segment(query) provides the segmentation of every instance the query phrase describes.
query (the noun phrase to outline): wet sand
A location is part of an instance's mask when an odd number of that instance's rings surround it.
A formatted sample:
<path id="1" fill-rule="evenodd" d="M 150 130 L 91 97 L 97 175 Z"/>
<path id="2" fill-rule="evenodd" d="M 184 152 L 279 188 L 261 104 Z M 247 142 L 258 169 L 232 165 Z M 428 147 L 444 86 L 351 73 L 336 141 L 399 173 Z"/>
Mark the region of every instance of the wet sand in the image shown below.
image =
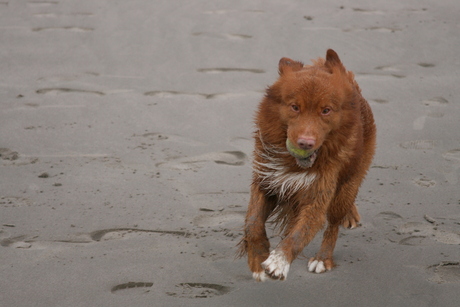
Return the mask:
<path id="1" fill-rule="evenodd" d="M 460 193 L 460 115 L 459 4 L 452 1 L 326 1 L 307 6 L 304 1 L 91 1 L 9 1 L 0 1 L 0 196 L 0 306 L 457 306 L 460 287 Z M 293 263 L 286 282 L 254 282 L 244 259 L 234 259 L 248 201 L 251 176 L 253 114 L 265 88 L 277 78 L 277 63 L 282 56 L 306 62 L 324 55 L 328 47 L 336 50 L 347 68 L 353 72 L 373 110 L 378 129 L 377 155 L 357 199 L 363 226 L 353 230 L 341 230 L 335 253 L 336 269 L 321 275 L 307 272 L 306 261 L 319 247 L 320 234 Z"/>

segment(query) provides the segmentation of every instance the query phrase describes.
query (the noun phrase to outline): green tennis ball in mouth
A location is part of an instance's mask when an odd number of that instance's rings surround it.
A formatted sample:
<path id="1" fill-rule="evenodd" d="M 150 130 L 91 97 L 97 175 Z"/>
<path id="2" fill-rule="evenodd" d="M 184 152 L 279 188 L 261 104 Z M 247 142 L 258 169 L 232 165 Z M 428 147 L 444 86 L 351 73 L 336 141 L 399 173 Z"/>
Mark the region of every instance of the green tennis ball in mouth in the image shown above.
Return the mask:
<path id="1" fill-rule="evenodd" d="M 305 159 L 311 156 L 314 152 L 314 150 L 307 150 L 301 149 L 296 146 L 287 138 L 286 141 L 286 145 L 287 149 L 291 155 L 299 159 Z"/>

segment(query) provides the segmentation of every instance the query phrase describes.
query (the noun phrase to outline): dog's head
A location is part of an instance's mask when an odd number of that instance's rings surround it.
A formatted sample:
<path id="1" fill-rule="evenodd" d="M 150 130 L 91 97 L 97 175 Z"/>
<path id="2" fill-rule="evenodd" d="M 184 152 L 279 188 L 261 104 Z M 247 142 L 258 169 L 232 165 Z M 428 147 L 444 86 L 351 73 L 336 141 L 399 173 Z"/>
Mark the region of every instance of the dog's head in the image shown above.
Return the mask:
<path id="1" fill-rule="evenodd" d="M 356 108 L 355 97 L 359 89 L 351 72 L 347 72 L 335 51 L 328 49 L 326 59 L 317 59 L 312 66 L 303 65 L 303 63 L 286 58 L 282 58 L 279 63 L 279 80 L 267 90 L 267 97 L 277 108 L 276 112 L 279 116 L 279 120 L 284 128 L 286 140 L 286 148 L 296 159 L 298 165 L 304 168 L 311 167 L 317 158 L 318 152 L 326 140 L 335 133 L 344 133 L 345 126 L 353 120 L 347 113 L 351 110 Z"/>

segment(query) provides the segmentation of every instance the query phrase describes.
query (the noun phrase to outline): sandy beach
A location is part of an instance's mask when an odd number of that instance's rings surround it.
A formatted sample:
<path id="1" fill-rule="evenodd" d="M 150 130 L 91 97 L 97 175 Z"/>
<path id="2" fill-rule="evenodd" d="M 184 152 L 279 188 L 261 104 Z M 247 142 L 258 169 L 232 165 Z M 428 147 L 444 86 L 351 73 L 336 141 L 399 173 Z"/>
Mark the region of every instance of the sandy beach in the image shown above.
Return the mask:
<path id="1" fill-rule="evenodd" d="M 272 1 L 60 0 L 1 0 L 0 11 L 0 306 L 419 306 L 458 306 L 460 286 L 460 20 L 460 2 L 447 0 L 431 1 L 347 1 Z M 376 156 L 357 199 L 363 226 L 352 230 L 341 230 L 335 253 L 336 269 L 320 275 L 307 272 L 307 261 L 319 248 L 320 234 L 293 263 L 286 282 L 255 283 L 244 259 L 234 259 L 248 202 L 251 177 L 253 115 L 266 87 L 277 79 L 279 58 L 287 57 L 307 63 L 326 54 L 327 48 L 334 48 L 349 71 L 353 71 L 366 99 L 372 107 L 378 130 Z M 272 245 L 280 238 L 273 232 Z"/>

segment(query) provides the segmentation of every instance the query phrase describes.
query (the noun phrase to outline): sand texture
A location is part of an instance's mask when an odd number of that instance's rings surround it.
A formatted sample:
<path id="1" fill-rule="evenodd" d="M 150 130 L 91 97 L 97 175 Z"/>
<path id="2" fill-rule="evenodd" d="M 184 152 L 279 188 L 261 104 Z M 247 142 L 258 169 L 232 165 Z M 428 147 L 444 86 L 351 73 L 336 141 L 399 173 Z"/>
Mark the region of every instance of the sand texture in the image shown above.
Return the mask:
<path id="1" fill-rule="evenodd" d="M 0 306 L 425 306 L 459 306 L 460 282 L 460 2 L 447 0 L 306 1 L 282 0 L 266 1 L 106 0 L 0 0 Z M 279 58 L 286 57 L 306 62 L 324 55 L 329 47 L 337 51 L 346 67 L 353 72 L 374 112 L 378 129 L 376 157 L 357 199 L 363 227 L 341 231 L 335 252 L 336 269 L 321 275 L 307 272 L 307 261 L 318 249 L 321 235 L 302 251 L 304 255 L 293 262 L 287 281 L 258 283 L 253 281 L 245 259 L 234 259 L 249 198 L 251 174 L 253 115 L 267 85 L 276 81 Z"/>

